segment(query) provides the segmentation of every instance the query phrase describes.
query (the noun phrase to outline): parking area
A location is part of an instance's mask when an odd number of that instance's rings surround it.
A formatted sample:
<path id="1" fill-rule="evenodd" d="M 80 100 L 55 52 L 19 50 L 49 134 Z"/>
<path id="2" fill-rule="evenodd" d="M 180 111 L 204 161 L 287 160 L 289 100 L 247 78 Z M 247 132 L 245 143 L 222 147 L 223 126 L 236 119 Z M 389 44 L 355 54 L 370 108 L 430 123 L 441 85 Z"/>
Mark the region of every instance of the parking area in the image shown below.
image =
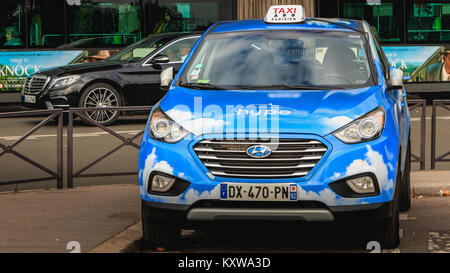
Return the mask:
<path id="1" fill-rule="evenodd" d="M 374 242 L 367 232 L 367 227 L 353 223 L 349 224 L 295 224 L 289 223 L 282 225 L 278 223 L 261 223 L 254 224 L 219 226 L 209 230 L 183 231 L 180 249 L 175 251 L 179 253 L 199 253 L 203 252 L 214 253 L 329 253 L 368 253 L 376 250 L 370 242 Z M 400 213 L 400 229 L 401 245 L 396 249 L 379 249 L 385 253 L 450 253 L 450 198 L 432 197 L 417 197 L 412 200 L 412 209 L 406 213 Z M 137 242 L 141 252 L 148 253 L 156 252 L 157 250 L 143 247 L 142 242 Z"/>
<path id="2" fill-rule="evenodd" d="M 288 223 L 280 226 L 272 223 L 226 225 L 204 230 L 183 230 L 181 243 L 179 249 L 169 251 L 159 248 L 145 248 L 142 243 L 140 224 L 139 188 L 135 185 L 108 185 L 59 190 L 43 190 L 23 191 L 19 193 L 0 193 L 1 216 L 0 253 L 11 252 L 29 252 L 66 253 L 74 251 L 70 246 L 77 244 L 80 252 L 117 252 L 150 253 L 157 252 L 186 253 L 344 253 L 366 253 L 378 250 L 367 246 L 372 240 L 367 234 L 366 229 L 354 224 L 300 224 Z M 412 201 L 412 209 L 400 215 L 400 229 L 401 243 L 398 249 L 379 249 L 388 253 L 449 253 L 450 201 L 448 197 L 415 196 Z"/>

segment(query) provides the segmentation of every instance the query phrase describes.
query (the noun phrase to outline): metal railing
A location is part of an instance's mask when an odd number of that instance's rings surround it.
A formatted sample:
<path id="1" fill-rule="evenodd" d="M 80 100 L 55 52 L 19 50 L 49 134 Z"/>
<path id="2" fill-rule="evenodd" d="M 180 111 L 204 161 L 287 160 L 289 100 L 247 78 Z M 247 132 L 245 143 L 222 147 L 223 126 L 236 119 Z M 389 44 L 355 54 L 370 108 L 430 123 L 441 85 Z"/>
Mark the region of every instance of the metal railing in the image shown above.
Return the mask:
<path id="1" fill-rule="evenodd" d="M 420 164 L 420 170 L 425 170 L 426 156 L 425 157 L 426 141 L 426 100 L 422 99 L 415 99 L 413 100 L 408 100 L 407 102 L 410 113 L 411 112 L 416 109 L 421 109 L 420 128 L 420 154 L 419 156 L 412 153 L 411 152 L 412 162 L 419 162 Z"/>
<path id="2" fill-rule="evenodd" d="M 439 156 L 436 156 L 437 133 L 437 110 L 439 107 L 446 110 L 446 111 L 450 111 L 450 100 L 435 100 L 433 101 L 432 110 L 432 114 L 431 143 L 431 168 L 432 170 L 436 169 L 436 162 L 450 162 L 450 158 L 445 158 L 450 155 L 450 151 L 448 151 Z"/>
<path id="3" fill-rule="evenodd" d="M 43 178 L 0 182 L 0 185 L 5 185 L 36 182 L 51 180 L 56 179 L 58 190 L 63 188 L 63 127 L 63 114 L 67 114 L 68 121 L 67 128 L 67 188 L 74 188 L 74 178 L 138 175 L 137 171 L 86 174 L 86 171 L 119 150 L 127 146 L 131 146 L 138 150 L 140 149 L 140 144 L 135 143 L 136 139 L 144 134 L 145 128 L 139 131 L 131 137 L 127 137 L 109 127 L 106 127 L 88 118 L 84 113 L 91 112 L 106 111 L 102 108 L 72 108 L 64 113 L 61 109 L 49 110 L 41 110 L 21 112 L 5 113 L 0 113 L 0 118 L 25 117 L 47 115 L 47 117 L 34 127 L 9 145 L 0 143 L 0 157 L 6 154 L 12 154 L 49 174 L 51 176 Z M 78 117 L 83 121 L 104 131 L 120 140 L 120 144 L 114 147 L 78 170 L 74 170 L 74 117 Z M 56 129 L 57 145 L 56 153 L 57 163 L 57 170 L 53 171 L 39 163 L 16 151 L 14 148 L 38 130 L 56 118 L 58 124 Z M 408 106 L 411 111 L 421 109 L 420 124 L 420 155 L 412 154 L 412 162 L 416 162 L 420 163 L 420 170 L 424 170 L 426 161 L 425 153 L 426 139 L 426 100 L 408 100 Z M 440 156 L 436 157 L 436 110 L 439 106 L 450 112 L 450 100 L 434 100 L 433 105 L 432 128 L 431 134 L 432 138 L 431 153 L 432 157 L 431 164 L 431 169 L 435 169 L 435 162 L 450 162 L 450 159 L 444 158 L 450 154 L 450 151 Z M 108 108 L 108 111 L 117 111 L 121 112 L 138 111 L 142 111 L 149 112 L 153 106 L 131 106 L 127 107 L 122 107 Z"/>
<path id="4" fill-rule="evenodd" d="M 128 138 L 107 127 L 104 126 L 84 116 L 86 112 L 95 112 L 106 111 L 101 108 L 70 108 L 68 112 L 67 139 L 67 188 L 73 188 L 73 182 L 74 178 L 98 177 L 113 176 L 118 176 L 137 175 L 138 171 L 130 172 L 97 173 L 93 174 L 85 174 L 86 171 L 98 163 L 125 146 L 131 146 L 139 150 L 141 145 L 132 142 L 137 138 L 144 134 L 145 128 L 132 137 Z M 74 156 L 73 151 L 73 120 L 75 116 L 81 118 L 84 122 L 97 127 L 105 131 L 111 135 L 119 139 L 122 143 L 116 146 L 77 171 L 74 172 L 73 165 Z M 131 106 L 129 107 L 108 107 L 108 111 L 118 111 L 122 112 L 133 111 L 150 111 L 152 107 L 150 106 Z"/>
<path id="5" fill-rule="evenodd" d="M 52 180 L 56 180 L 57 188 L 62 190 L 63 186 L 63 110 L 37 110 L 35 111 L 4 113 L 0 113 L 0 118 L 27 117 L 41 115 L 48 115 L 45 119 L 31 129 L 13 143 L 9 145 L 0 143 L 0 147 L 3 151 L 0 152 L 0 157 L 1 157 L 7 154 L 11 154 L 24 161 L 40 169 L 50 175 L 49 177 L 33 179 L 26 179 L 0 182 L 0 185 L 10 185 L 15 184 L 39 182 Z M 58 125 L 56 130 L 57 144 L 56 150 L 57 166 L 56 171 L 53 171 L 32 159 L 19 152 L 14 149 L 27 138 L 44 126 L 57 118 Z"/>

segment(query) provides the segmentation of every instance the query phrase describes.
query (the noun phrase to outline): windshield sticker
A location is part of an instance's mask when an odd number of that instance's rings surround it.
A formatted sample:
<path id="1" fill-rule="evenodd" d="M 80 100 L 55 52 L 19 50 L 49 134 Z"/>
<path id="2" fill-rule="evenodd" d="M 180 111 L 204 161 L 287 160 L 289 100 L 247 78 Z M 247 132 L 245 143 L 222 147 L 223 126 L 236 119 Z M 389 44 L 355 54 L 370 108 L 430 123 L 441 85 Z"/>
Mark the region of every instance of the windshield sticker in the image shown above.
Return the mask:
<path id="1" fill-rule="evenodd" d="M 200 69 L 196 69 L 191 72 L 191 76 L 198 76 L 199 75 L 201 70 Z"/>
<path id="2" fill-rule="evenodd" d="M 211 81 L 209 80 L 198 80 L 197 83 L 208 83 Z"/>
<path id="3" fill-rule="evenodd" d="M 197 69 L 197 68 L 192 71 L 190 77 L 191 75 L 191 81 L 194 81 L 199 79 L 199 74 L 200 76 L 201 69 Z"/>

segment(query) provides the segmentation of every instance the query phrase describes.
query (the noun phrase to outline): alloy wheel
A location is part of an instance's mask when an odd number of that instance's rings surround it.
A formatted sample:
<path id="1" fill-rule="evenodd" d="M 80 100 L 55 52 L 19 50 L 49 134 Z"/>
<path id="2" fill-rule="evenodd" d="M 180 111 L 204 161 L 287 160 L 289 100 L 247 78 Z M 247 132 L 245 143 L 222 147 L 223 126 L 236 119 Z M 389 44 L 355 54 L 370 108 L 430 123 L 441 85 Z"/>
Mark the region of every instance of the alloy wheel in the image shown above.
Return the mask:
<path id="1" fill-rule="evenodd" d="M 87 108 L 93 107 L 94 108 L 99 108 L 118 107 L 119 103 L 118 99 L 114 92 L 108 89 L 109 88 L 96 88 L 90 91 L 86 97 L 83 105 Z M 92 120 L 96 122 L 101 124 L 106 123 L 114 119 L 117 114 L 117 111 L 110 111 L 106 110 L 104 111 L 86 112 L 87 117 Z"/>

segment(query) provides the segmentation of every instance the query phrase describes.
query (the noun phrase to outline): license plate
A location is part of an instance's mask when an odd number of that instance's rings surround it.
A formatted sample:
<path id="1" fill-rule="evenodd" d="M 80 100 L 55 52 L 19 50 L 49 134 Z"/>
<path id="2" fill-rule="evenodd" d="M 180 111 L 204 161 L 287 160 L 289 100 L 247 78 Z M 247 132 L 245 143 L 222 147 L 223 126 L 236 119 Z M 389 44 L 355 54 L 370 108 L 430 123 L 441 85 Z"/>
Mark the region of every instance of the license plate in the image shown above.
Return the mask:
<path id="1" fill-rule="evenodd" d="M 36 98 L 35 96 L 25 95 L 24 97 L 24 101 L 27 103 L 36 103 Z"/>
<path id="2" fill-rule="evenodd" d="M 286 201 L 286 202 L 298 200 L 297 188 L 297 184 L 248 184 L 226 183 L 222 183 L 220 189 L 220 196 L 221 200 L 238 201 Z"/>

